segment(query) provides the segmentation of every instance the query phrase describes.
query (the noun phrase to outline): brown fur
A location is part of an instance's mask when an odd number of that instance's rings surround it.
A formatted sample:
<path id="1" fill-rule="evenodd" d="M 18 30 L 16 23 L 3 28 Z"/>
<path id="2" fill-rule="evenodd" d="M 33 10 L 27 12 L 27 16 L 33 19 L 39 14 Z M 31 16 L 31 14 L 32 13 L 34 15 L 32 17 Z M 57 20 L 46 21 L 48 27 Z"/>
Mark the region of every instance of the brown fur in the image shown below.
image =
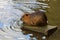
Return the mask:
<path id="1" fill-rule="evenodd" d="M 25 24 L 29 25 L 38 26 L 42 26 L 47 25 L 47 18 L 44 12 L 38 11 L 36 12 L 31 14 L 27 14 L 23 15 L 22 20 Z"/>

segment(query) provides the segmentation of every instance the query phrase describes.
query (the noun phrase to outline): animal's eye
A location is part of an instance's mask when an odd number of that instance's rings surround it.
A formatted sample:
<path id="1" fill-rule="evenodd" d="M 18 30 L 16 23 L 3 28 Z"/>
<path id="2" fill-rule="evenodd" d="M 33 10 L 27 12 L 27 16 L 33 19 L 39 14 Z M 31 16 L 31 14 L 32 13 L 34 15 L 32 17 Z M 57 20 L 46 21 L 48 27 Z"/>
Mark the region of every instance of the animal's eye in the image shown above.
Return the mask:
<path id="1" fill-rule="evenodd" d="M 25 15 L 28 16 L 28 14 Z"/>

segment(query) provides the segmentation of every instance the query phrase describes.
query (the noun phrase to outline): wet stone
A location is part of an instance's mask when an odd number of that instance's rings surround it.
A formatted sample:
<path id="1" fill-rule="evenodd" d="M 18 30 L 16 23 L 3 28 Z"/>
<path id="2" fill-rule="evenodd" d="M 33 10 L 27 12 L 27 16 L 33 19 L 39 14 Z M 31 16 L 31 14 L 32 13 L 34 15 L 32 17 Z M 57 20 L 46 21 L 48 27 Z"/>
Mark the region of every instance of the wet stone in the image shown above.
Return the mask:
<path id="1" fill-rule="evenodd" d="M 29 26 L 25 25 L 22 27 L 22 30 L 27 31 L 27 30 L 30 31 L 41 33 L 44 33 L 42 34 L 49 36 L 54 32 L 56 31 L 57 27 L 58 26 L 54 26 L 48 25 L 43 27 L 33 26 Z"/>

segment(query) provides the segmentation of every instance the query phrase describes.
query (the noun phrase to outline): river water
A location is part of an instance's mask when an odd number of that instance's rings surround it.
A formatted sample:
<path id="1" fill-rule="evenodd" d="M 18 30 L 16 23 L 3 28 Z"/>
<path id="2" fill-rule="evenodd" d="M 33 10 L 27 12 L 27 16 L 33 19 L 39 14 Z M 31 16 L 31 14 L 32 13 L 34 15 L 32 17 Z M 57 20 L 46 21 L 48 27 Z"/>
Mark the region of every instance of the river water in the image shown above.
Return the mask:
<path id="1" fill-rule="evenodd" d="M 40 6 L 36 4 L 38 4 L 35 0 L 33 4 L 24 4 L 20 3 L 20 5 L 17 1 L 17 3 L 13 3 L 13 1 L 11 0 L 0 0 L 0 40 L 30 40 L 30 36 L 29 35 L 25 35 L 23 34 L 21 29 L 20 29 L 22 25 L 20 24 L 24 23 L 19 19 L 24 15 L 24 12 L 30 12 L 28 13 L 36 12 L 30 8 L 32 8 L 35 9 L 33 8 L 38 8 Z M 45 3 L 39 3 L 43 5 Z M 42 11 L 44 11 L 43 9 Z M 36 40 L 35 38 L 34 40 Z M 31 3 L 31 2 L 30 1 L 30 3 Z M 46 5 L 47 5 L 47 4 L 46 3 Z M 27 7 L 27 5 L 28 5 L 28 6 Z M 18 26 L 18 24 L 19 24 L 19 25 Z"/>

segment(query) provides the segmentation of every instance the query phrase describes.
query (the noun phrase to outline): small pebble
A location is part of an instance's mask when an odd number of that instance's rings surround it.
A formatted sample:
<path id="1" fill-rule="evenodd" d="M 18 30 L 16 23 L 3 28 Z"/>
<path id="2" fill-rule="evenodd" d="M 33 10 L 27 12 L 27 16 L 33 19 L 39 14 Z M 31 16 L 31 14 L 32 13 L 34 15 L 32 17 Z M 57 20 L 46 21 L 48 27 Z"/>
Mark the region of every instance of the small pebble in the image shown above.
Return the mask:
<path id="1" fill-rule="evenodd" d="M 43 40 L 46 39 L 46 36 L 43 36 L 42 38 Z"/>

